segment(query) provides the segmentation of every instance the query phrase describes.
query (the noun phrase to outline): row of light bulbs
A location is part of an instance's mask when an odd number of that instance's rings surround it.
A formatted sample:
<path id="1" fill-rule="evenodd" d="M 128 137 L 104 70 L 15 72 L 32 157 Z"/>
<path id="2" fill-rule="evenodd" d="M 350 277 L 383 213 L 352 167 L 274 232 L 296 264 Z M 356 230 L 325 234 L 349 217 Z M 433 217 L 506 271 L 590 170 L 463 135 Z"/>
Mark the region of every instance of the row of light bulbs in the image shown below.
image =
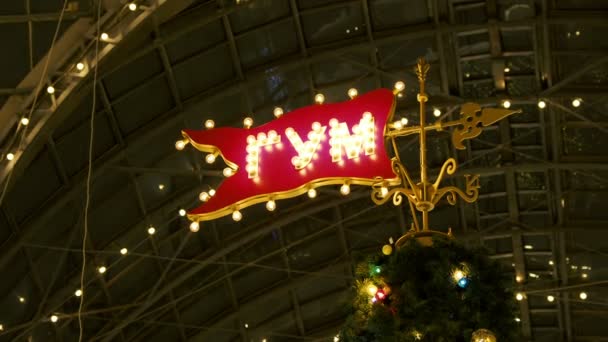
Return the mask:
<path id="1" fill-rule="evenodd" d="M 147 6 L 139 5 L 134 2 L 129 2 L 126 6 L 129 10 L 133 12 L 139 9 L 147 9 Z M 110 37 L 108 33 L 104 32 L 100 34 L 100 40 L 109 43 L 116 43 Z M 84 62 L 77 62 L 74 67 L 77 71 L 82 72 L 85 70 L 86 66 Z M 46 87 L 46 92 L 51 95 L 55 94 L 56 88 L 52 84 Z M 27 126 L 30 122 L 30 119 L 27 117 L 22 117 L 20 120 L 20 124 L 23 126 Z M 11 152 L 6 154 L 6 159 L 10 161 L 14 160 L 15 154 Z"/>
<path id="2" fill-rule="evenodd" d="M 405 89 L 405 83 L 401 81 L 397 81 L 394 86 L 394 92 L 399 93 Z M 315 104 L 323 104 L 325 100 L 325 95 L 321 93 L 317 93 L 314 97 Z M 253 125 L 253 119 L 250 117 L 244 117 L 243 124 L 244 128 L 251 128 Z M 284 109 L 280 107 L 276 107 L 273 109 L 273 113 L 276 118 L 280 118 L 284 113 Z M 349 98 L 353 99 L 358 96 L 358 90 L 355 88 L 350 88 L 347 92 Z M 209 119 L 204 122 L 204 128 L 211 129 L 215 127 L 215 123 L 214 120 Z M 177 150 L 182 150 L 187 142 L 182 144 L 178 141 L 176 145 Z"/>
<path id="3" fill-rule="evenodd" d="M 199 199 L 204 202 L 208 201 L 215 194 L 215 190 L 212 189 L 208 192 L 203 192 L 199 195 Z M 350 187 L 350 183 L 351 182 L 347 181 L 340 186 L 340 193 L 345 196 L 350 194 L 351 190 Z M 275 200 L 271 199 L 266 202 L 266 209 L 271 212 L 275 210 L 277 206 Z M 243 215 L 237 208 L 232 213 L 232 219 L 237 222 L 242 220 Z M 307 192 L 307 196 L 312 199 L 316 198 L 318 194 L 316 188 L 310 188 Z M 198 232 L 200 228 L 199 222 L 193 221 L 190 225 L 190 230 L 193 232 Z M 381 189 L 381 195 L 385 197 L 388 193 L 388 188 L 384 186 Z M 187 212 L 183 209 L 180 209 L 180 216 L 185 216 Z"/>
<path id="4" fill-rule="evenodd" d="M 521 301 L 525 299 L 526 297 L 525 293 L 519 292 L 515 296 L 517 301 Z M 585 292 L 580 292 L 579 294 L 579 298 L 582 300 L 586 300 L 588 298 L 588 294 Z M 555 297 L 552 295 L 548 295 L 546 298 L 548 302 L 553 302 L 555 301 Z"/>

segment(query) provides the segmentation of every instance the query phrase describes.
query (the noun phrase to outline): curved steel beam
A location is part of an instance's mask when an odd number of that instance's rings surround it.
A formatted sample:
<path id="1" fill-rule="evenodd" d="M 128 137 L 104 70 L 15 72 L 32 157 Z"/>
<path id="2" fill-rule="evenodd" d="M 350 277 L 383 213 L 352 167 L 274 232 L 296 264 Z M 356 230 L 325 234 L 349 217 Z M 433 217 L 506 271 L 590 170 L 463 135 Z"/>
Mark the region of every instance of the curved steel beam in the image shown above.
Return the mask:
<path id="1" fill-rule="evenodd" d="M 331 207 L 344 204 L 370 195 L 366 192 L 360 192 L 344 198 L 338 198 L 333 201 L 317 201 L 296 212 L 287 211 L 281 216 L 273 219 L 269 222 L 263 222 L 253 226 L 249 233 L 241 238 L 223 247 L 200 263 L 184 271 L 162 287 L 155 294 L 139 307 L 131 312 L 128 316 L 119 322 L 109 333 L 105 334 L 102 340 L 103 342 L 111 341 L 121 329 L 127 326 L 151 306 L 169 293 L 169 291 L 178 286 L 212 263 L 217 262 L 220 258 L 237 250 L 243 246 L 250 243 L 274 230 L 287 224 Z"/>

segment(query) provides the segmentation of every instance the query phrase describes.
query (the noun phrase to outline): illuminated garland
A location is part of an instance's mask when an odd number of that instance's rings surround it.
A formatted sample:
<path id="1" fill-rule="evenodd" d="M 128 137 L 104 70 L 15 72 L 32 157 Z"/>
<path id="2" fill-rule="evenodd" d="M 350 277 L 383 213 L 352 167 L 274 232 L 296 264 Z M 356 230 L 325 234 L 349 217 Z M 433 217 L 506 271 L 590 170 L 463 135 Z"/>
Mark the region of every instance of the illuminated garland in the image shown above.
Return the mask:
<path id="1" fill-rule="evenodd" d="M 516 341 L 518 330 L 514 317 L 515 303 L 513 295 L 506 287 L 511 281 L 508 273 L 495 261 L 489 259 L 483 251 L 468 249 L 448 238 L 434 238 L 432 247 L 424 247 L 414 239 L 410 240 L 390 256 L 377 254 L 358 266 L 356 272 L 355 292 L 350 313 L 338 339 L 343 342 L 366 341 L 471 341 L 473 333 L 482 334 L 493 332 L 499 342 Z M 390 254 L 390 246 L 385 246 L 383 252 Z M 491 342 L 492 338 L 480 340 Z"/>

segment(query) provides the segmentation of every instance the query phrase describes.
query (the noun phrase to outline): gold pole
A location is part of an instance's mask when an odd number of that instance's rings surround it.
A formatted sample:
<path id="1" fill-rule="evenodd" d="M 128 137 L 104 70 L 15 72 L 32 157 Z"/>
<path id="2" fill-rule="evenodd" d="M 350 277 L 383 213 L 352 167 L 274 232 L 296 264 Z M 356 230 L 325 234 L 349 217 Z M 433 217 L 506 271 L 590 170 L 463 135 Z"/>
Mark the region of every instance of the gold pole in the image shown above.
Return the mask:
<path id="1" fill-rule="evenodd" d="M 421 209 L 422 215 L 423 231 L 429 230 L 428 223 L 428 213 L 429 209 L 427 205 L 429 199 L 427 193 L 428 187 L 426 154 L 427 150 L 426 144 L 425 113 L 425 103 L 428 99 L 425 90 L 425 83 L 426 75 L 429 69 L 429 66 L 424 59 L 420 58 L 417 63 L 416 72 L 419 82 L 419 91 L 417 99 L 420 104 L 420 158 L 422 194 L 422 201 L 423 205 Z"/>

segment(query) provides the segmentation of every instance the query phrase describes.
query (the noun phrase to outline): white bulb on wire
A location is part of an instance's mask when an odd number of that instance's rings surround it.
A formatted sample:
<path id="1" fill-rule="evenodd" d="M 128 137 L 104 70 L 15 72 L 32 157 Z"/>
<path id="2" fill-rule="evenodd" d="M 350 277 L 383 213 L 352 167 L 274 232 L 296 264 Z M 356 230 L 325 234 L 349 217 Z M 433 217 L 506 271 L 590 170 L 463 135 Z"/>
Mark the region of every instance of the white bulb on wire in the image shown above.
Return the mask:
<path id="1" fill-rule="evenodd" d="M 20 121 L 20 122 L 23 126 L 27 126 L 28 125 L 30 121 L 27 117 L 23 117 Z"/>
<path id="2" fill-rule="evenodd" d="M 108 34 L 104 32 L 104 34 L 103 32 L 100 36 L 101 40 L 107 40 L 109 39 L 109 35 Z"/>
<path id="3" fill-rule="evenodd" d="M 580 98 L 575 98 L 574 100 L 573 98 L 572 105 L 574 107 L 579 107 L 581 105 L 582 101 Z"/>
<path id="4" fill-rule="evenodd" d="M 510 108 L 511 104 L 512 103 L 508 100 L 504 100 L 502 104 L 504 108 L 508 108 L 506 109 Z"/>
<path id="5" fill-rule="evenodd" d="M 323 104 L 325 99 L 324 95 L 319 93 L 315 95 L 315 102 L 318 104 Z"/>
<path id="6" fill-rule="evenodd" d="M 186 145 L 186 141 L 182 140 L 178 140 L 177 142 L 176 140 L 175 147 L 176 149 L 181 151 L 182 150 L 184 149 Z"/>
<path id="7" fill-rule="evenodd" d="M 538 101 L 538 106 L 541 110 L 542 109 L 546 108 L 546 102 L 542 100 Z"/>
<path id="8" fill-rule="evenodd" d="M 80 62 L 76 64 L 76 69 L 79 71 L 83 71 L 85 67 L 84 63 Z"/>
<path id="9" fill-rule="evenodd" d="M 98 272 L 101 274 L 104 274 L 107 270 L 108 269 L 104 266 L 102 266 L 98 268 Z"/>
<path id="10" fill-rule="evenodd" d="M 47 89 L 47 93 L 52 94 L 56 93 L 55 92 L 55 88 L 52 86 L 48 86 Z"/>
<path id="11" fill-rule="evenodd" d="M 56 323 L 58 321 L 58 317 L 57 315 L 53 315 L 50 317 L 50 321 L 53 323 Z"/>
<path id="12" fill-rule="evenodd" d="M 308 194 L 309 199 L 310 198 L 315 198 L 317 195 L 317 191 L 314 189 L 309 189 L 307 194 Z"/>
<path id="13" fill-rule="evenodd" d="M 274 116 L 278 118 L 284 114 L 283 109 L 280 107 L 275 107 L 273 112 Z"/>
<path id="14" fill-rule="evenodd" d="M 181 208 L 178 212 L 180 216 L 184 217 L 186 214 L 186 210 L 182 209 Z"/>
<path id="15" fill-rule="evenodd" d="M 122 255 L 126 255 L 128 253 L 128 249 L 127 248 L 123 248 L 120 250 L 120 254 Z"/>
<path id="16" fill-rule="evenodd" d="M 340 189 L 341 194 L 344 195 L 348 195 L 350 192 L 350 186 L 347 184 L 343 184 Z"/>
<path id="17" fill-rule="evenodd" d="M 208 129 L 213 129 L 215 124 L 213 120 L 209 119 L 210 120 L 206 120 L 204 126 Z"/>
<path id="18" fill-rule="evenodd" d="M 270 200 L 266 203 L 266 207 L 268 211 L 274 211 L 276 208 L 276 202 L 274 200 Z"/>
<path id="19" fill-rule="evenodd" d="M 156 231 L 154 227 L 149 227 L 147 231 L 149 235 L 154 235 Z"/>
<path id="20" fill-rule="evenodd" d="M 253 124 L 253 119 L 251 117 L 247 117 L 243 120 L 243 124 L 245 128 L 250 128 Z"/>
<path id="21" fill-rule="evenodd" d="M 223 174 L 225 177 L 229 177 L 233 175 L 234 173 L 233 169 L 232 169 L 228 167 L 227 167 L 223 169 Z"/>
<path id="22" fill-rule="evenodd" d="M 358 94 L 358 93 L 357 89 L 353 88 L 350 88 L 348 91 L 348 95 L 351 99 L 355 98 Z"/>
<path id="23" fill-rule="evenodd" d="M 404 90 L 405 88 L 405 83 L 403 81 L 400 81 L 396 82 L 394 86 L 395 90 L 399 91 L 400 92 Z"/>
<path id="24" fill-rule="evenodd" d="M 239 221 L 242 219 L 242 215 L 240 211 L 237 210 L 233 212 L 232 216 L 233 220 L 238 222 Z"/>
<path id="25" fill-rule="evenodd" d="M 193 232 L 198 232 L 200 228 L 200 226 L 198 222 L 194 221 L 190 224 L 190 230 Z"/>
<path id="26" fill-rule="evenodd" d="M 206 162 L 209 164 L 213 164 L 215 162 L 216 158 L 214 154 L 207 154 L 205 158 Z"/>
<path id="27" fill-rule="evenodd" d="M 82 292 L 83 293 L 81 289 L 77 289 L 74 294 L 77 298 L 78 297 L 82 296 Z"/>
<path id="28" fill-rule="evenodd" d="M 433 112 L 433 114 L 436 118 L 437 117 L 441 116 L 441 110 L 437 108 L 435 108 Z"/>
<path id="29" fill-rule="evenodd" d="M 12 161 L 14 159 L 15 155 L 13 153 L 9 153 L 6 155 L 6 159 L 10 161 Z"/>
<path id="30" fill-rule="evenodd" d="M 137 5 L 134 3 L 130 3 L 128 6 L 129 10 L 132 11 L 136 11 L 137 9 Z"/>

